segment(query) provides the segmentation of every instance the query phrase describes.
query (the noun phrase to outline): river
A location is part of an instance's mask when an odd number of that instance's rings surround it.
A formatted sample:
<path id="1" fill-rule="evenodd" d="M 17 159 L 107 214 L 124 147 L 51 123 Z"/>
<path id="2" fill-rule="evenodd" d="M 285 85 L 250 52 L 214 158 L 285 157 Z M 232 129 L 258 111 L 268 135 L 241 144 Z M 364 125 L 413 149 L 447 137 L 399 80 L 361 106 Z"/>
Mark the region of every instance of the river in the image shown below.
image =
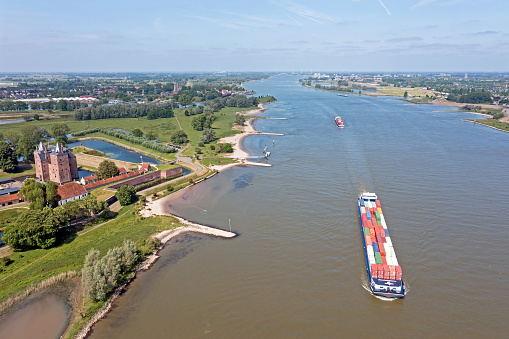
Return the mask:
<path id="1" fill-rule="evenodd" d="M 161 252 L 161 257 L 149 271 L 140 275 L 118 301 L 109 316 L 97 324 L 91 338 L 173 337 L 178 338 L 267 338 L 410 337 L 505 337 L 509 329 L 509 298 L 505 290 L 509 262 L 507 258 L 508 221 L 504 216 L 505 203 L 509 198 L 509 182 L 505 176 L 509 167 L 509 134 L 460 120 L 473 116 L 438 106 L 408 104 L 394 98 L 351 95 L 347 98 L 329 92 L 300 87 L 297 77 L 279 76 L 260 82 L 250 82 L 244 86 L 260 95 L 271 94 L 280 100 L 262 115 L 289 120 L 258 120 L 255 124 L 258 130 L 286 134 L 280 137 L 261 135 L 247 137 L 243 144 L 250 153 L 260 155 L 267 144 L 273 167 L 232 168 L 192 188 L 182 198 L 172 203 L 171 209 L 189 220 L 226 228 L 230 218 L 232 229 L 240 234 L 233 240 L 214 239 L 206 236 L 187 235 L 175 240 Z M 376 192 L 380 198 L 408 291 L 405 300 L 386 301 L 373 297 L 366 289 L 366 276 L 356 201 L 362 191 Z M 335 127 L 333 120 L 337 114 L 344 118 L 347 128 L 340 130 Z"/>

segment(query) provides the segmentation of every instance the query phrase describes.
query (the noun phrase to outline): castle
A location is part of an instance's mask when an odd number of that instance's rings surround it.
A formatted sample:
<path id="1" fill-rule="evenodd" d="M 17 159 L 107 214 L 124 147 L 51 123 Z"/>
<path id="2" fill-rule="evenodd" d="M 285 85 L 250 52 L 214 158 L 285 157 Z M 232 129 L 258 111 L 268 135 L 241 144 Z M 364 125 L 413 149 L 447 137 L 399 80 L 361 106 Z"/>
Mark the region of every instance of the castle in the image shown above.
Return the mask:
<path id="1" fill-rule="evenodd" d="M 77 162 L 75 155 L 57 142 L 56 146 L 50 145 L 46 146 L 41 141 L 34 153 L 36 172 L 36 178 L 45 181 L 49 180 L 60 184 L 74 180 L 79 178 Z"/>

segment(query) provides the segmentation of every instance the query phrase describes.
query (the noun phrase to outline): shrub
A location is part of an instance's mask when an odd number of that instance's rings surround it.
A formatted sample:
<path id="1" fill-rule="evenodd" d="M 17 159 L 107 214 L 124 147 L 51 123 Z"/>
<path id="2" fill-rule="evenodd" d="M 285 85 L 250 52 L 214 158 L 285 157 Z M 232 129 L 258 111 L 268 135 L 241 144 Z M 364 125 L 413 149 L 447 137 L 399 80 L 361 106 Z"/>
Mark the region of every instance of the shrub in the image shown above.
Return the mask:
<path id="1" fill-rule="evenodd" d="M 124 185 L 119 188 L 115 194 L 116 197 L 121 205 L 124 206 L 131 204 L 134 200 L 136 192 L 136 190 L 133 186 Z"/>

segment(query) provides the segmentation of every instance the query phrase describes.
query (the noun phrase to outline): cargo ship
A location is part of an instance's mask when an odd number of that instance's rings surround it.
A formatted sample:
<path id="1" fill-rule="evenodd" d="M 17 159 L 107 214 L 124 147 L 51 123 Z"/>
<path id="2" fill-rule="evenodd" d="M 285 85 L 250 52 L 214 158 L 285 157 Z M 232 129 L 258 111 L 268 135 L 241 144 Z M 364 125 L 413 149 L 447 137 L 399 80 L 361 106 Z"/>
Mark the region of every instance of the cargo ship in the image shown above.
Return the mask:
<path id="1" fill-rule="evenodd" d="M 344 122 L 341 118 L 340 116 L 336 116 L 334 120 L 336 125 L 337 125 L 338 128 L 343 128 L 345 127 L 345 123 Z"/>
<path id="2" fill-rule="evenodd" d="M 398 263 L 391 238 L 388 231 L 386 222 L 382 211 L 380 202 L 375 193 L 362 193 L 358 200 L 358 208 L 361 232 L 363 240 L 366 265 L 369 285 L 371 290 L 374 295 L 390 298 L 403 298 L 405 294 L 405 289 L 402 274 L 402 270 Z"/>

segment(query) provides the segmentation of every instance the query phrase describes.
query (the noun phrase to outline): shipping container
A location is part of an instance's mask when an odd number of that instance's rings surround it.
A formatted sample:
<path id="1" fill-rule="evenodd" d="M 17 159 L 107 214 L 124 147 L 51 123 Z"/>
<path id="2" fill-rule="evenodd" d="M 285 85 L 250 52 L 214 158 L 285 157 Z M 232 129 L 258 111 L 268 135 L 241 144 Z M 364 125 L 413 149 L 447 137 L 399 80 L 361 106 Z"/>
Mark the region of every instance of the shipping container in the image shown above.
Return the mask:
<path id="1" fill-rule="evenodd" d="M 368 256 L 370 255 L 374 255 L 374 249 L 372 245 L 367 245 L 366 248 Z"/>
<path id="2" fill-rule="evenodd" d="M 368 227 L 364 227 L 364 235 L 366 236 L 370 236 L 370 232 Z"/>
<path id="3" fill-rule="evenodd" d="M 365 243 L 366 247 L 368 245 L 372 245 L 371 237 L 370 236 L 368 231 L 368 235 L 365 235 Z"/>
<path id="4" fill-rule="evenodd" d="M 382 264 L 383 264 L 382 258 L 379 252 L 375 252 L 374 254 L 376 262 L 376 263 L 381 265 Z"/>
<path id="5" fill-rule="evenodd" d="M 375 200 L 376 207 L 379 208 L 381 207 L 381 204 L 379 200 L 377 200 L 379 199 Z"/>
<path id="6" fill-rule="evenodd" d="M 372 245 L 373 249 L 375 252 L 379 252 L 379 248 L 377 242 L 373 242 Z"/>

